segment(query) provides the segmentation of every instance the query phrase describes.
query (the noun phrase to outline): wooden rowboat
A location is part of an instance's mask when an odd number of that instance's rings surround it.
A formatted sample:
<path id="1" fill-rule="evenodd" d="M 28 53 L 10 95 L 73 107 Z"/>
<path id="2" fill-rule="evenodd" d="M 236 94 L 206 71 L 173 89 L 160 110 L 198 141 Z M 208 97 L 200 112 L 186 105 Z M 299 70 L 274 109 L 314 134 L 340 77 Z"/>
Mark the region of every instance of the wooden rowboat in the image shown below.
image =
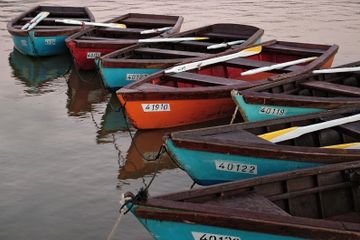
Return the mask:
<path id="1" fill-rule="evenodd" d="M 23 54 L 37 57 L 40 56 L 47 56 L 63 54 L 68 52 L 65 42 L 65 38 L 81 30 L 82 26 L 71 26 L 61 23 L 54 22 L 57 19 L 69 18 L 82 21 L 94 21 L 94 18 L 91 12 L 85 7 L 71 7 L 49 6 L 37 6 L 12 19 L 7 25 L 7 29 L 12 36 L 15 48 Z M 46 12 L 50 13 L 47 17 L 40 21 L 35 27 L 30 30 L 22 29 L 22 27 L 33 19 L 42 12 Z"/>
<path id="2" fill-rule="evenodd" d="M 273 40 L 262 44 L 262 49 L 260 53 L 249 57 L 237 58 L 210 65 L 189 71 L 177 73 L 171 73 L 159 72 L 116 91 L 120 101 L 125 106 L 127 114 L 135 127 L 141 129 L 166 128 L 204 122 L 212 120 L 230 117 L 236 107 L 229 93 L 233 89 L 241 90 L 260 85 L 295 75 L 302 74 L 316 68 L 330 67 L 338 48 L 336 45 L 321 45 L 287 42 Z M 287 67 L 285 69 L 269 71 L 248 76 L 241 76 L 241 72 L 258 67 L 270 65 L 317 55 L 317 58 L 309 63 Z M 223 57 L 238 51 L 230 50 L 215 57 Z"/>
<path id="3" fill-rule="evenodd" d="M 151 43 L 144 45 L 133 46 L 110 53 L 101 57 L 98 66 L 101 72 L 104 85 L 109 89 L 114 91 L 132 82 L 150 74 L 166 68 L 186 60 L 203 56 L 209 54 L 216 54 L 235 47 L 244 46 L 248 46 L 258 41 L 263 34 L 263 30 L 252 26 L 236 24 L 216 24 L 202 27 L 173 35 L 172 38 L 197 37 L 204 37 L 209 39 L 199 40 L 157 43 Z M 222 46 L 224 47 L 214 46 L 222 43 L 227 43 Z M 238 44 L 231 45 L 233 42 Z"/>
<path id="4" fill-rule="evenodd" d="M 137 44 L 139 39 L 158 37 L 168 37 L 175 33 L 179 32 L 183 21 L 183 17 L 177 16 L 158 15 L 152 14 L 146 14 L 131 13 L 106 21 L 106 23 L 126 24 L 126 28 L 106 28 L 100 27 L 90 28 L 73 35 L 66 40 L 67 45 L 71 51 L 76 65 L 79 69 L 86 70 L 91 70 L 96 68 L 94 59 L 119 49 L 127 47 L 131 45 Z M 150 29 L 164 28 L 162 27 L 171 27 L 167 30 L 162 32 L 155 32 L 146 34 L 141 34 L 142 31 Z"/>
<path id="5" fill-rule="evenodd" d="M 328 109 L 337 108 L 354 104 L 360 104 L 360 72 L 344 72 L 346 73 L 310 74 L 299 77 L 295 77 L 242 91 L 233 91 L 232 96 L 240 111 L 244 120 L 249 121 L 255 121 L 274 118 L 291 116 L 313 112 L 319 112 Z M 356 62 L 339 67 L 356 67 L 360 66 L 360 62 Z"/>
<path id="6" fill-rule="evenodd" d="M 360 121 L 342 125 L 309 133 L 287 141 L 276 143 L 270 142 L 260 135 L 265 133 L 296 126 L 305 126 L 331 119 L 360 113 L 360 105 L 349 108 L 331 110 L 323 112 L 256 122 L 251 122 L 194 130 L 174 132 L 165 139 L 166 147 L 174 162 L 181 168 L 198 184 L 207 185 L 224 182 L 251 178 L 281 172 L 335 163 L 360 160 L 360 151 L 355 149 L 326 148 L 322 147 L 357 142 L 360 138 Z"/>
<path id="7" fill-rule="evenodd" d="M 335 240 L 335 239 L 350 240 L 360 239 L 360 161 L 348 163 L 343 163 L 278 174 L 188 191 L 179 192 L 147 199 L 141 199 L 139 195 L 127 204 L 131 211 L 152 235 L 155 239 L 210 240 L 247 240 L 252 239 L 285 240 L 314 239 Z M 134 197 L 129 192 L 125 197 Z"/>

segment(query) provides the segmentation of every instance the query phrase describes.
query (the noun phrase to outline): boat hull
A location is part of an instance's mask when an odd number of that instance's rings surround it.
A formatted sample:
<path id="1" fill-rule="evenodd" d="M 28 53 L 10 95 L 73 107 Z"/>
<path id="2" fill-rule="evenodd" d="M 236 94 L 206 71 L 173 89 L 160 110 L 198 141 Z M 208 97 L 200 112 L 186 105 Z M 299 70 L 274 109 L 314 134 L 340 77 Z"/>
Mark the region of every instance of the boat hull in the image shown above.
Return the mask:
<path id="1" fill-rule="evenodd" d="M 45 36 L 36 36 L 35 31 L 31 31 L 26 35 L 21 36 L 19 35 L 11 35 L 16 49 L 23 54 L 35 57 L 44 56 L 50 56 L 64 54 L 68 52 L 68 50 L 65 43 L 65 39 L 68 35 Z"/>
<path id="2" fill-rule="evenodd" d="M 303 107 L 280 106 L 276 105 L 262 104 L 252 104 L 245 101 L 243 96 L 232 92 L 232 97 L 235 103 L 238 107 L 244 120 L 249 122 L 273 119 L 282 117 L 286 117 L 299 115 L 318 112 L 324 111 L 327 109 Z"/>
<path id="3" fill-rule="evenodd" d="M 96 69 L 95 59 L 103 55 L 110 53 L 114 51 L 119 48 L 113 48 L 107 47 L 108 48 L 95 47 L 91 47 L 89 46 L 85 47 L 77 45 L 75 41 L 71 40 L 66 42 L 66 44 L 70 51 L 73 57 L 75 65 L 78 69 L 85 70 L 92 70 Z M 131 45 L 125 45 L 121 47 L 120 48 L 129 46 Z"/>
<path id="4" fill-rule="evenodd" d="M 299 240 L 304 238 L 299 238 L 295 237 L 287 236 L 276 235 L 267 233 L 248 231 L 239 229 L 234 229 L 222 227 L 205 225 L 196 223 L 186 222 L 163 221 L 152 219 L 137 218 L 155 239 L 160 240 L 166 240 L 170 239 L 177 240 L 260 240 L 264 239 L 273 240 Z M 132 210 L 132 213 L 137 217 L 134 208 L 136 209 L 135 205 Z"/>
<path id="5" fill-rule="evenodd" d="M 141 79 L 151 74 L 161 70 L 162 69 L 156 68 L 116 68 L 106 67 L 101 64 L 101 62 L 97 61 L 97 65 L 102 77 L 102 81 L 103 81 L 105 87 L 114 92 L 120 88 L 125 86 L 133 82 Z"/>
<path id="6" fill-rule="evenodd" d="M 172 157 L 171 159 L 191 177 L 198 185 L 210 185 L 219 183 L 245 179 L 293 170 L 311 167 L 320 166 L 322 163 L 291 160 L 285 160 L 246 156 L 224 153 L 219 153 L 207 151 L 203 151 L 180 148 L 176 146 L 171 139 L 167 139 L 165 143 L 168 150 Z"/>
<path id="7" fill-rule="evenodd" d="M 234 112 L 235 106 L 230 97 L 226 98 L 204 99 L 180 99 L 176 100 L 132 101 L 126 101 L 118 94 L 119 99 L 123 106 L 125 104 L 126 111 L 134 127 L 138 129 L 153 129 L 168 128 L 198 123 L 229 117 Z"/>

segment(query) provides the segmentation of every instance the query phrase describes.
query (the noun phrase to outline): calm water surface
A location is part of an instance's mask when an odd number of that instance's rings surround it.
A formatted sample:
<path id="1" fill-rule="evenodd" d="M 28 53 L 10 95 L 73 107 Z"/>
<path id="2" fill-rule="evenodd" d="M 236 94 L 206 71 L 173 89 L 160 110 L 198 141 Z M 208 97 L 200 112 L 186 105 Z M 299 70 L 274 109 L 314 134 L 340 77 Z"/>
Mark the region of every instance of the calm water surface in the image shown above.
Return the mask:
<path id="1" fill-rule="evenodd" d="M 0 89 L 0 240 L 45 239 L 106 239 L 118 215 L 118 201 L 121 193 L 130 190 L 134 192 L 150 180 L 152 174 L 157 168 L 161 169 L 151 188 L 151 194 L 155 195 L 189 188 L 192 183 L 187 175 L 175 167 L 165 158 L 159 162 L 145 162 L 139 153 L 150 156 L 159 149 L 164 131 L 132 131 L 132 138 L 126 130 L 127 125 L 116 99 L 105 92 L 96 73 L 79 73 L 73 69 L 71 58 L 64 56 L 41 59 L 34 59 L 24 56 L 13 50 L 13 44 L 6 30 L 6 22 L 28 8 L 40 4 L 59 4 L 59 1 L 24 1 L 9 0 L 0 2 L 0 35 L 1 45 L 0 70 L 1 74 Z M 230 0 L 216 1 L 212 0 L 172 1 L 161 0 L 153 1 L 108 1 L 82 0 L 76 1 L 64 0 L 60 4 L 88 6 L 93 12 L 97 20 L 104 20 L 129 12 L 151 13 L 181 15 L 185 17 L 183 30 L 219 22 L 230 22 L 257 25 L 265 30 L 264 39 L 273 39 L 330 44 L 336 43 L 341 47 L 335 60 L 335 66 L 360 59 L 360 4 L 359 0 L 279 1 L 238 1 Z M 116 231 L 113 239 L 153 239 L 129 213 L 122 220 Z"/>

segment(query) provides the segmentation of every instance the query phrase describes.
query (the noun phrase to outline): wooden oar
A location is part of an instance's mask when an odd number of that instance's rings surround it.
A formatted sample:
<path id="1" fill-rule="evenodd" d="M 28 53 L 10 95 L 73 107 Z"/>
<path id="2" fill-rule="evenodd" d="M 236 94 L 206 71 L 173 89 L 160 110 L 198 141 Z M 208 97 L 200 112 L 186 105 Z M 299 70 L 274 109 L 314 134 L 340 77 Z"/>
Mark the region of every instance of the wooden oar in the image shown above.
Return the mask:
<path id="1" fill-rule="evenodd" d="M 245 40 L 235 40 L 237 41 L 226 42 L 218 44 L 211 45 L 206 48 L 208 49 L 216 49 L 223 48 L 231 46 L 245 42 Z"/>
<path id="2" fill-rule="evenodd" d="M 360 142 L 353 142 L 351 143 L 340 144 L 325 146 L 321 148 L 328 148 L 345 149 L 360 149 Z"/>
<path id="3" fill-rule="evenodd" d="M 349 72 L 353 72 L 360 71 L 360 67 L 346 67 L 342 68 L 336 68 L 324 69 L 314 70 L 313 72 L 314 74 L 331 73 L 336 73 Z"/>
<path id="4" fill-rule="evenodd" d="M 312 132 L 328 128 L 336 126 L 353 122 L 358 121 L 360 120 L 360 114 L 350 116 L 336 119 L 328 121 L 310 125 L 301 127 L 292 127 L 280 130 L 267 133 L 258 136 L 260 137 L 271 142 L 275 143 L 284 141 L 299 137 L 299 136 Z"/>
<path id="5" fill-rule="evenodd" d="M 258 46 L 254 47 L 248 48 L 236 53 L 231 54 L 213 58 L 181 65 L 175 66 L 171 68 L 165 70 L 165 73 L 177 73 L 194 69 L 217 63 L 222 62 L 236 58 L 241 57 L 246 57 L 258 54 L 261 52 L 262 48 L 261 46 Z"/>
<path id="6" fill-rule="evenodd" d="M 258 73 L 259 73 L 276 69 L 281 69 L 290 66 L 307 62 L 312 61 L 318 57 L 307 57 L 309 58 L 304 58 L 292 61 L 282 63 L 269 66 L 262 67 L 246 71 L 241 73 L 242 76 L 251 75 Z"/>
<path id="7" fill-rule="evenodd" d="M 100 27 L 117 28 L 126 28 L 126 26 L 125 24 L 111 23 L 107 23 L 91 22 L 81 21 L 70 19 L 55 19 L 55 22 L 59 22 L 67 24 L 76 25 L 82 25 L 95 26 Z"/>
<path id="8" fill-rule="evenodd" d="M 148 34 L 162 32 L 166 31 L 171 29 L 173 27 L 165 27 L 161 28 L 157 28 L 145 30 L 141 31 L 140 34 Z"/>
<path id="9" fill-rule="evenodd" d="M 50 12 L 47 12 L 43 11 L 45 12 L 41 12 L 38 14 L 32 19 L 21 28 L 21 30 L 30 30 L 36 26 L 36 25 L 50 14 Z"/>
<path id="10" fill-rule="evenodd" d="M 139 39 L 138 42 L 141 43 L 149 43 L 166 42 L 178 42 L 185 41 L 202 40 L 206 40 L 210 38 L 206 37 L 180 37 L 178 38 L 153 38 Z"/>

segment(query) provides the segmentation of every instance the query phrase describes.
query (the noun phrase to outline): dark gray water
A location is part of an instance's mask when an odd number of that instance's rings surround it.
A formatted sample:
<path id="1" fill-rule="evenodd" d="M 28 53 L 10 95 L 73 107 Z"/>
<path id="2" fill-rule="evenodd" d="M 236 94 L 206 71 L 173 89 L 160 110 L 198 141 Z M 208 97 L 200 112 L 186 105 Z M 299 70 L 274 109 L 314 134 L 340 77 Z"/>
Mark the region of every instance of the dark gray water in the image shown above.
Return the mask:
<path id="1" fill-rule="evenodd" d="M 151 155 L 159 149 L 163 131 L 133 132 L 134 143 L 127 131 L 123 131 L 127 126 L 118 107 L 118 103 L 101 88 L 100 79 L 93 73 L 79 74 L 72 68 L 72 60 L 64 56 L 37 60 L 26 57 L 14 51 L 11 39 L 6 30 L 6 21 L 30 7 L 40 4 L 59 4 L 59 1 L 23 1 L 9 0 L 0 2 L 1 53 L 0 62 L 0 226 L 0 240 L 45 239 L 106 239 L 118 216 L 118 203 L 121 193 L 129 190 L 136 191 L 151 179 L 152 173 L 158 168 L 162 169 L 151 187 L 151 194 L 155 195 L 189 188 L 192 183 L 185 173 L 176 168 L 165 158 L 160 163 L 145 162 L 137 151 Z M 185 17 L 183 30 L 219 22 L 231 22 L 255 25 L 265 29 L 264 39 L 276 38 L 282 40 L 328 44 L 337 43 L 340 47 L 334 65 L 360 60 L 360 2 L 356 0 L 347 0 L 333 1 L 328 0 L 310 1 L 299 0 L 285 1 L 236 1 L 232 0 L 216 1 L 212 0 L 206 1 L 193 0 L 177 1 L 162 0 L 152 1 L 110 1 L 80 0 L 76 2 L 68 0 L 63 0 L 60 4 L 88 6 L 98 20 L 105 20 L 129 12 L 151 13 L 181 15 Z M 129 213 L 122 220 L 115 232 L 114 239 L 153 239 Z"/>

